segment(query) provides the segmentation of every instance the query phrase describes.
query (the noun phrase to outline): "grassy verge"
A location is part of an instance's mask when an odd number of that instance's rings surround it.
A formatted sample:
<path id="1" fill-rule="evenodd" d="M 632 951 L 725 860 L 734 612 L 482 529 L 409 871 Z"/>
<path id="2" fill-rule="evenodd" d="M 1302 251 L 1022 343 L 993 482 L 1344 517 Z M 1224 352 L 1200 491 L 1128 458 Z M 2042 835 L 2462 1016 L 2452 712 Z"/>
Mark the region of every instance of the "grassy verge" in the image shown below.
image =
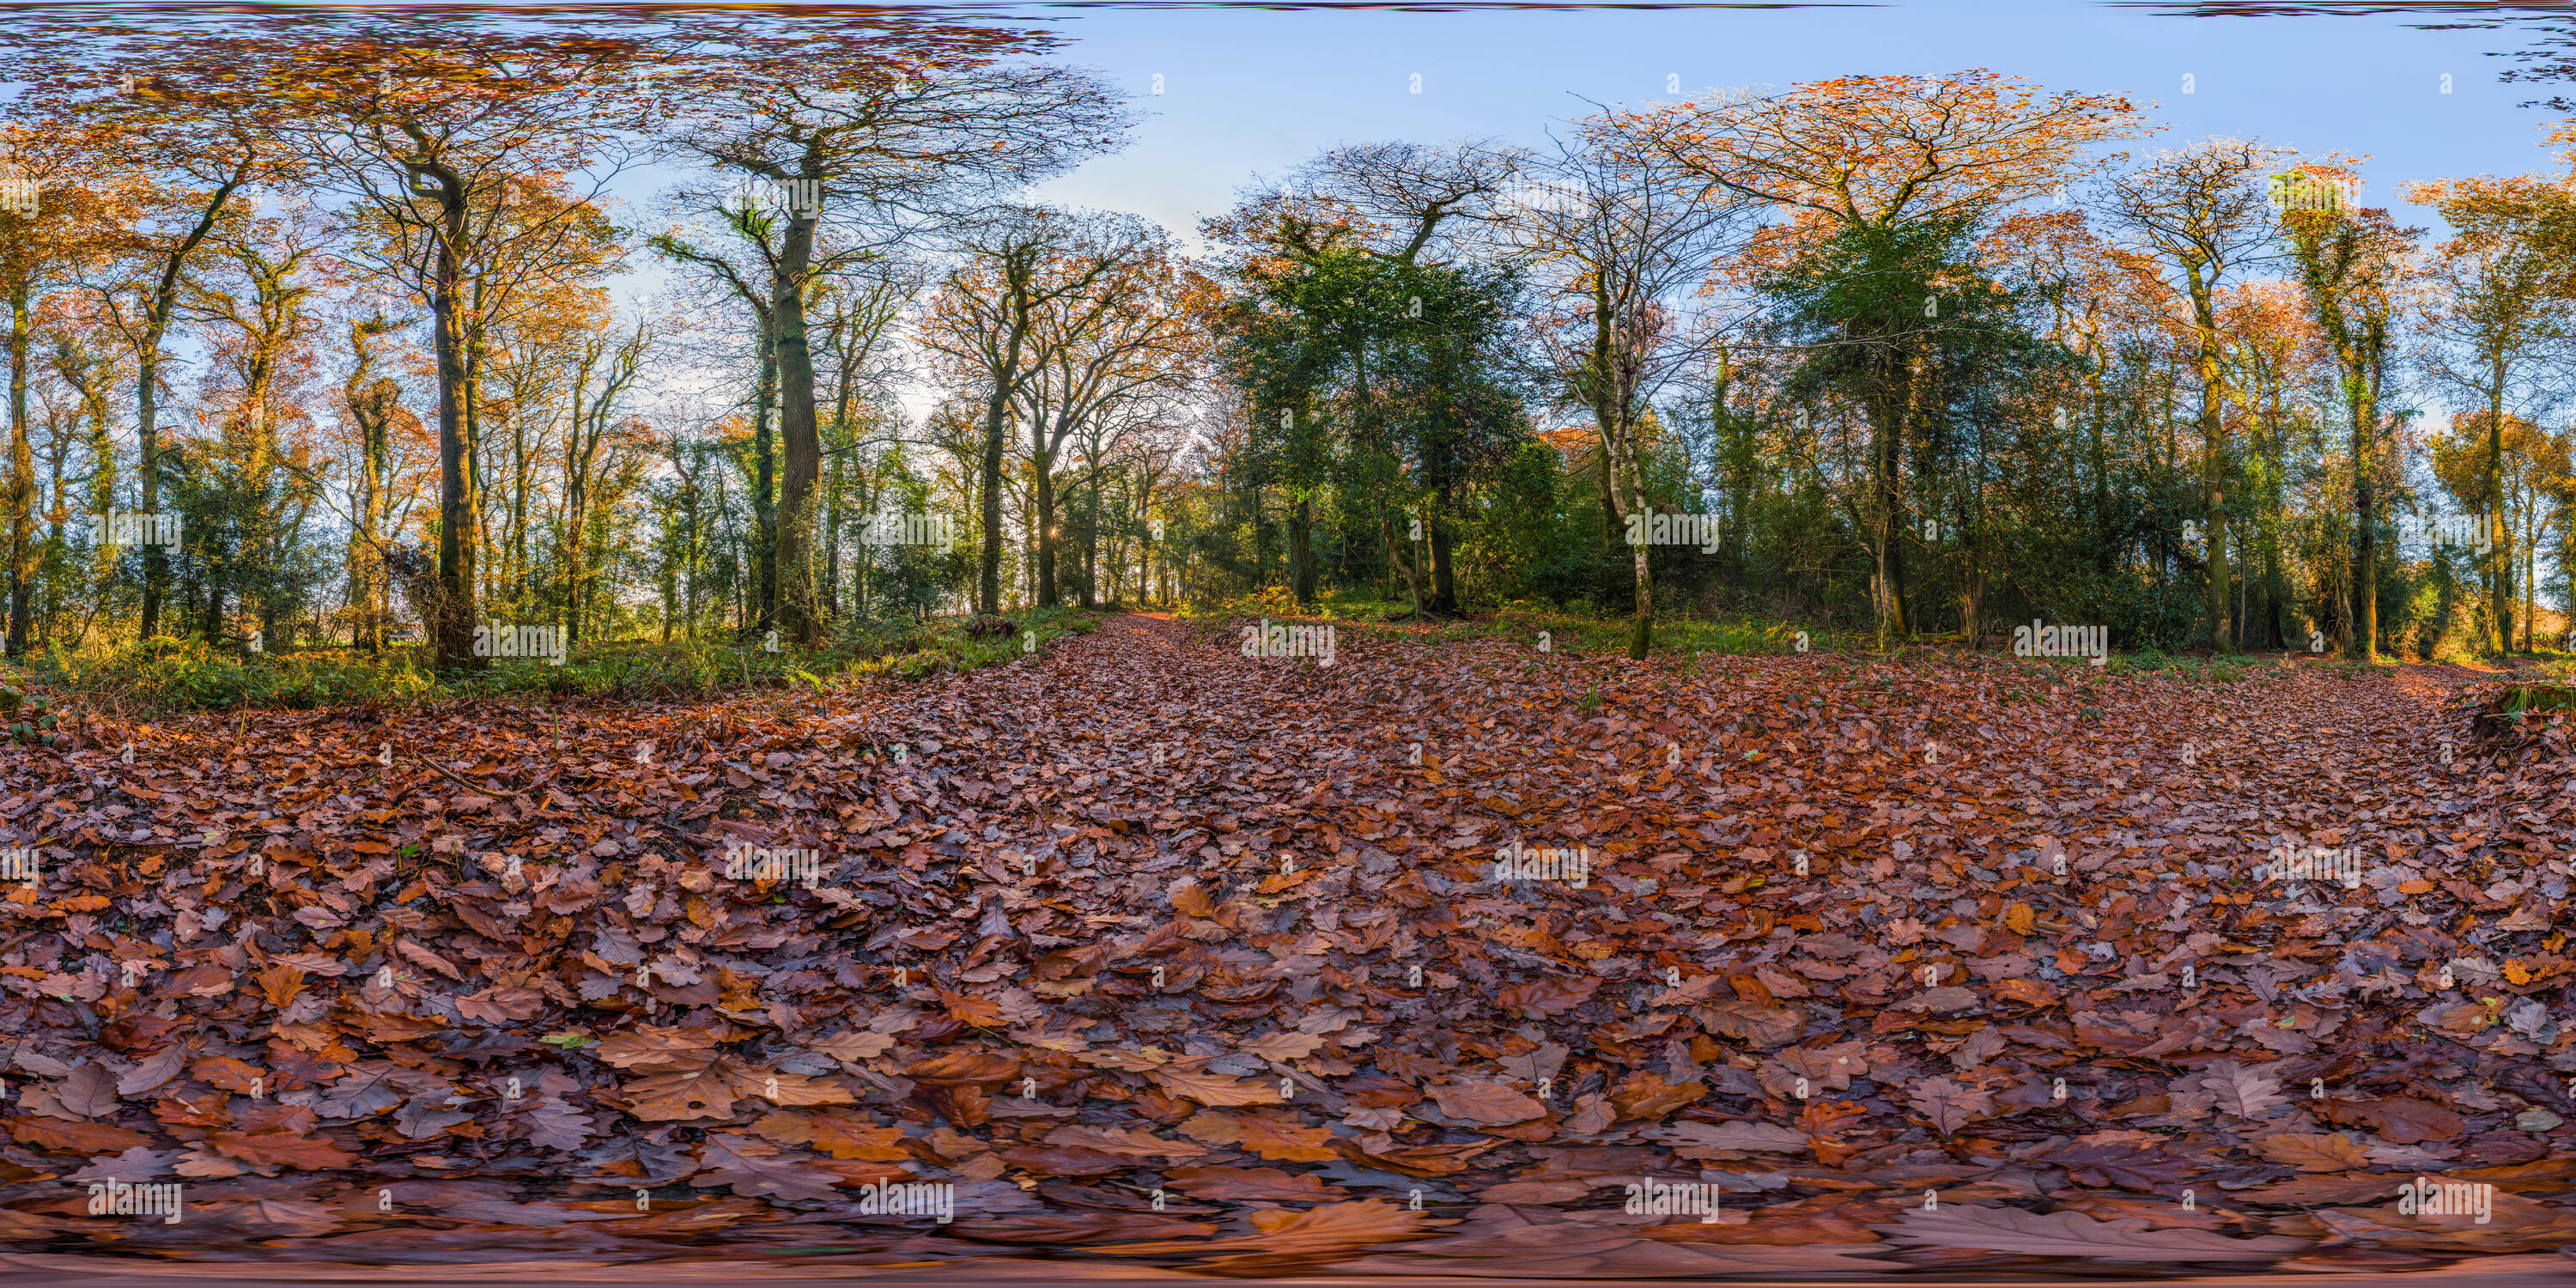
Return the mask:
<path id="1" fill-rule="evenodd" d="M 1544 635 L 1548 652 L 1578 657 L 1625 654 L 1634 626 L 1632 617 L 1599 618 L 1518 600 L 1466 619 L 1409 619 L 1410 603 L 1349 594 L 1324 593 L 1312 612 L 1302 610 L 1282 587 L 1262 593 L 1181 609 L 1174 617 L 1209 632 L 1262 618 L 1335 625 L 1336 631 L 1431 645 L 1500 638 L 1536 646 Z M 1755 619 L 1666 618 L 1656 622 L 1649 655 L 1688 658 L 1703 653 L 1736 656 L 1793 653 L 1801 630 L 1809 631 L 1809 648 L 1820 651 L 1828 647 L 1823 629 Z"/>
<path id="2" fill-rule="evenodd" d="M 248 656 L 210 648 L 199 639 L 127 644 L 98 654 L 36 655 L 23 672 L 25 679 L 72 694 L 94 710 L 144 716 L 180 711 L 404 706 L 450 699 L 521 695 L 651 700 L 705 696 L 732 691 L 811 689 L 820 692 L 881 677 L 908 681 L 1006 663 L 1062 637 L 1096 629 L 1098 617 L 1071 607 L 1013 613 L 1006 628 L 975 632 L 970 617 L 943 617 L 893 628 L 853 628 L 824 647 L 810 650 L 701 642 L 615 641 L 579 644 L 561 667 L 541 659 L 491 659 L 483 669 L 440 674 L 431 667 L 426 645 L 404 645 L 374 653 L 333 647 Z"/>
<path id="3" fill-rule="evenodd" d="M 2043 683 L 2081 684 L 2105 677 L 2150 676 L 2197 684 L 2228 684 L 2275 679 L 2281 668 L 2247 656 L 2194 657 L 2151 650 L 2114 654 L 2097 670 L 2086 658 L 2017 658 L 1991 649 L 1970 653 L 1955 640 L 1924 639 L 1892 653 L 1878 651 L 1867 632 L 1829 631 L 1820 626 L 1750 618 L 1670 618 L 1657 621 L 1649 655 L 1683 659 L 1687 672 L 1702 658 L 1795 654 L 1803 632 L 1808 652 L 1873 658 L 1895 664 L 1986 659 L 2025 669 L 2022 678 Z M 1301 611 L 1284 587 L 1266 592 L 1182 609 L 1174 615 L 1214 638 L 1224 630 L 1260 619 L 1333 624 L 1339 632 L 1433 645 L 1503 637 L 1535 647 L 1544 635 L 1549 652 L 1575 658 L 1625 655 L 1633 627 L 1632 618 L 1596 617 L 1519 601 L 1467 620 L 1408 620 L 1409 604 L 1357 595 L 1325 593 L 1312 612 Z M 2356 678 L 2366 669 L 2355 666 L 2347 678 Z"/>

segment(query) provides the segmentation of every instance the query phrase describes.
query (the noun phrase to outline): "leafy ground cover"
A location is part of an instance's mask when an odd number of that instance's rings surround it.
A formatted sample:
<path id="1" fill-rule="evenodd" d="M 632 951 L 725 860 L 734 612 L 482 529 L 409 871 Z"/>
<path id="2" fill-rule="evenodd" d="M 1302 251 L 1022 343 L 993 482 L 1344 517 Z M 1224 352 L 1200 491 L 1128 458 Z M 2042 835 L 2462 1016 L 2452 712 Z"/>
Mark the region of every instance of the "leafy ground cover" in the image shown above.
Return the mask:
<path id="1" fill-rule="evenodd" d="M 350 705 L 384 708 L 499 695 L 565 696 L 622 699 L 664 699 L 766 689 L 818 691 L 883 675 L 908 680 L 1007 662 L 1059 638 L 1095 629 L 1098 615 L 1071 608 L 1047 608 L 986 621 L 1009 629 L 976 632 L 977 620 L 959 616 L 851 629 L 825 649 L 769 649 L 763 641 L 734 644 L 621 641 L 569 649 L 564 664 L 529 658 L 492 658 L 484 670 L 441 676 L 431 668 L 427 646 L 402 644 L 377 653 L 333 647 L 248 655 L 215 649 L 198 640 L 156 640 L 98 653 L 38 654 L 27 675 L 58 686 L 94 709 L 137 715 L 253 709 L 311 710 Z"/>
<path id="2" fill-rule="evenodd" d="M 508 1261 L 819 1272 L 1745 1276 L 2360 1269 L 2539 1266 L 2576 1239 L 2576 1029 L 2568 1009 L 2569 711 L 2448 672 L 2251 663 L 2233 681 L 2172 668 L 1820 653 L 1650 660 L 1547 654 L 1500 635 L 1440 645 L 1354 634 L 1333 661 L 1241 657 L 1230 636 L 1136 615 L 973 673 L 665 700 L 540 702 L 530 695 L 325 711 L 98 717 L 71 753 L 0 747 L 0 825 L 39 865 L 0 905 L 1 1230 L 22 1269 L 94 1267 L 104 1258 L 338 1268 Z M 91 1214 L 88 1184 L 183 1184 L 184 1221 Z M 2416 1178 L 2484 1189 L 2483 1217 L 2396 1198 Z M 1654 1193 L 1714 1194 L 1714 1215 L 1628 1210 Z M 880 1199 L 937 1193 L 950 1220 Z"/>

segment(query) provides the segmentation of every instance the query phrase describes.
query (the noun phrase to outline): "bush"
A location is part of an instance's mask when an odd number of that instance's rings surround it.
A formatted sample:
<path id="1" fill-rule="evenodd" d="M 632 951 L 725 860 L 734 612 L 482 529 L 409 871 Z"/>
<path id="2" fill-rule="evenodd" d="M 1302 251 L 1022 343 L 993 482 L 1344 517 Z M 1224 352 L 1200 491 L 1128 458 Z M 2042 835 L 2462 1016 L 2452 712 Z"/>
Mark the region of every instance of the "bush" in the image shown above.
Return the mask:
<path id="1" fill-rule="evenodd" d="M 1039 642 L 1094 630 L 1099 620 L 1074 608 L 1025 612 L 1017 623 L 995 618 L 981 632 L 960 619 L 931 619 L 892 635 L 874 626 L 850 631 L 819 649 L 768 652 L 756 644 L 626 642 L 586 643 L 561 667 L 542 659 L 494 659 L 481 669 L 440 676 L 429 669 L 426 646 L 403 646 L 376 654 L 333 648 L 244 658 L 214 651 L 201 640 L 160 639 L 125 644 L 99 655 L 41 661 L 35 670 L 110 707 L 146 714 L 172 711 L 408 704 L 437 698 L 521 694 L 630 700 L 692 699 L 731 690 L 815 688 L 881 674 L 907 680 L 1011 661 L 1027 654 L 1030 634 Z"/>
<path id="2" fill-rule="evenodd" d="M 151 712 L 178 710 L 230 710 L 244 707 L 306 709 L 339 705 L 373 706 L 418 701 L 438 687 L 410 648 L 373 654 L 333 649 L 243 658 L 210 649 L 203 640 L 160 639 L 125 644 L 101 655 L 65 655 L 58 660 L 56 678 L 66 688 L 85 693 L 111 705 Z"/>

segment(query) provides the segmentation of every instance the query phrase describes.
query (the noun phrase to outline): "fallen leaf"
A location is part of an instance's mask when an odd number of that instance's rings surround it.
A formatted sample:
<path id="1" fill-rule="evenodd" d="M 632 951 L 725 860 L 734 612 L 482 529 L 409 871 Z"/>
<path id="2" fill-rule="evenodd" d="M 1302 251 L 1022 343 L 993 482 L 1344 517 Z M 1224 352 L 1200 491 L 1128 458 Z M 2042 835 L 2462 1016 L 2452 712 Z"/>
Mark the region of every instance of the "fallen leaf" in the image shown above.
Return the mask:
<path id="1" fill-rule="evenodd" d="M 689 1181 L 695 1187 L 730 1186 L 735 1194 L 764 1194 L 789 1199 L 830 1201 L 840 1197 L 834 1187 L 835 1174 L 797 1161 L 766 1142 L 734 1132 L 709 1135 L 697 1153 L 701 1171 Z"/>
<path id="2" fill-rule="evenodd" d="M 2281 1133 L 2258 1138 L 2253 1143 L 2266 1159 L 2305 1172 L 2339 1172 L 2359 1170 L 2369 1166 L 2369 1160 L 2355 1141 L 2341 1133 L 2325 1134 Z"/>
<path id="3" fill-rule="evenodd" d="M 1548 1111 L 1542 1103 L 1514 1089 L 1499 1083 L 1478 1081 L 1461 1081 L 1434 1085 L 1426 1089 L 1444 1116 L 1479 1126 L 1502 1126 L 1545 1117 Z"/>
<path id="4" fill-rule="evenodd" d="M 1277 1122 L 1261 1115 L 1250 1115 L 1242 1120 L 1241 1146 L 1267 1160 L 1317 1162 L 1331 1161 L 1339 1156 L 1329 1144 L 1334 1134 L 1327 1128 L 1298 1126 Z"/>

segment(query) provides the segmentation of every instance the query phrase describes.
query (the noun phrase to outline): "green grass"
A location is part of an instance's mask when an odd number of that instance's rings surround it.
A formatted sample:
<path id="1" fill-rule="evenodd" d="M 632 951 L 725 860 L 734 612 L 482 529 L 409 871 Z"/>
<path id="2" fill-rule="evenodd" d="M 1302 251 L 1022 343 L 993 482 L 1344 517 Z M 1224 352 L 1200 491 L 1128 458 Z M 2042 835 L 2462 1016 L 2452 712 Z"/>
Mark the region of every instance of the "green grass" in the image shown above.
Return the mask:
<path id="1" fill-rule="evenodd" d="M 1260 619 L 1330 623 L 1340 631 L 1432 645 L 1505 638 L 1537 648 L 1543 633 L 1549 653 L 1576 656 L 1625 655 L 1634 629 L 1633 617 L 1594 617 L 1519 600 L 1464 620 L 1409 620 L 1410 601 L 1391 601 L 1363 594 L 1323 592 L 1312 612 L 1302 610 L 1284 586 L 1176 611 L 1175 618 L 1207 630 Z M 1752 619 L 1703 619 L 1675 617 L 1657 619 L 1649 655 L 1689 659 L 1701 653 L 1735 656 L 1794 653 L 1799 630 L 1810 631 L 1810 648 L 1820 652 L 1827 648 L 1823 628 Z"/>
<path id="2" fill-rule="evenodd" d="M 2516 720 L 2541 713 L 2576 710 L 2576 685 L 2554 682 L 2525 682 L 2507 683 L 2489 709 L 2497 714 Z"/>
<path id="3" fill-rule="evenodd" d="M 2111 674 L 2161 675 L 2194 683 L 2235 683 L 2247 677 L 2250 662 L 2242 657 L 2220 657 L 2200 658 L 2170 655 L 2152 649 L 2134 652 L 2114 654 L 2105 665 L 2105 672 Z"/>
<path id="4" fill-rule="evenodd" d="M 396 648 L 377 655 L 337 649 L 302 651 L 245 657 L 212 648 L 196 639 L 157 639 L 148 643 L 129 643 L 106 652 L 31 657 L 29 673 L 107 709 L 145 713 L 250 708 L 311 709 L 328 706 L 390 706 L 422 701 L 434 695 L 439 687 L 417 647 Z"/>
<path id="5" fill-rule="evenodd" d="M 966 635 L 967 617 L 945 617 L 893 628 L 853 628 L 820 649 L 767 652 L 756 643 L 614 641 L 578 644 L 562 667 L 540 659 L 491 659 L 483 669 L 438 675 L 425 645 L 402 645 L 377 653 L 330 647 L 245 656 L 210 648 L 201 640 L 164 639 L 93 653 L 34 657 L 28 676 L 77 694 L 95 708 L 144 715 L 178 711 L 404 706 L 441 700 L 516 695 L 652 700 L 708 696 L 731 691 L 808 689 L 820 693 L 883 677 L 908 681 L 1006 663 L 1053 639 L 1092 631 L 1100 619 L 1075 608 L 1013 613 L 1011 635 L 977 640 Z"/>

